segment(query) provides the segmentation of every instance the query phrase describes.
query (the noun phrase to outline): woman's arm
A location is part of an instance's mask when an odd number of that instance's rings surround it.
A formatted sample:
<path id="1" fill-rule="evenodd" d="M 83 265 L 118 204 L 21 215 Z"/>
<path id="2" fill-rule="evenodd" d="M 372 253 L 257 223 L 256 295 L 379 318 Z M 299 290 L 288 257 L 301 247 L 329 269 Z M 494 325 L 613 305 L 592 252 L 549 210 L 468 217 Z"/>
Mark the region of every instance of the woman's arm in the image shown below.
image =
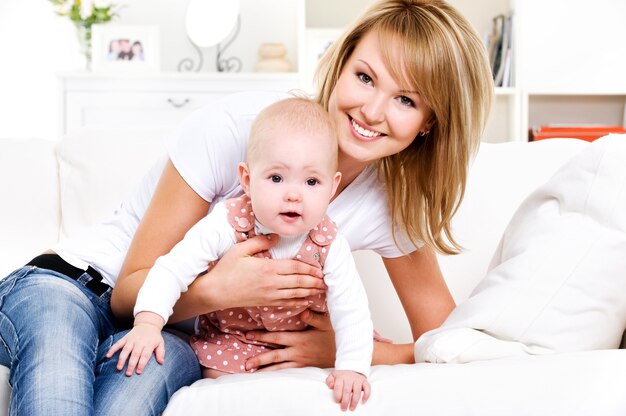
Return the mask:
<path id="1" fill-rule="evenodd" d="M 111 303 L 112 308 L 117 317 L 121 319 L 131 319 L 137 294 L 146 277 L 148 271 L 159 256 L 169 252 L 174 245 L 181 240 L 186 232 L 208 212 L 210 204 L 193 191 L 183 179 L 170 161 L 168 161 L 161 176 L 150 203 L 137 229 L 128 251 L 112 294 Z"/>
<path id="2" fill-rule="evenodd" d="M 256 252 L 268 249 L 279 240 L 261 236 L 236 245 L 230 249 L 211 272 L 197 278 L 182 295 L 174 309 L 174 314 L 168 322 L 175 322 L 215 310 L 239 306 L 252 306 L 262 304 L 278 306 L 294 306 L 302 303 L 304 297 L 320 293 L 324 286 L 319 270 L 296 260 L 269 261 L 251 256 Z M 128 252 L 112 295 L 111 304 L 114 313 L 120 320 L 131 320 L 137 295 L 150 269 L 158 257 L 169 252 L 193 225 L 207 214 L 210 204 L 200 197 L 182 178 L 171 162 L 167 162 L 151 201 L 139 225 Z"/>
<path id="3" fill-rule="evenodd" d="M 397 258 L 383 258 L 385 266 L 409 320 L 414 341 L 426 331 L 440 326 L 455 306 L 454 301 L 441 274 L 435 253 L 431 249 L 423 248 L 408 255 Z M 246 365 L 247 369 L 269 366 L 265 370 L 274 370 L 283 368 L 311 366 L 324 367 L 333 367 L 335 358 L 334 334 L 328 317 L 310 312 L 302 319 L 314 328 L 300 332 L 287 332 L 247 333 L 254 339 L 284 345 L 285 348 L 266 352 L 248 360 Z M 372 365 L 414 363 L 413 343 L 401 344 L 393 344 L 375 341 Z"/>
<path id="4" fill-rule="evenodd" d="M 451 295 L 440 270 L 435 252 L 431 249 L 424 247 L 407 255 L 396 258 L 383 258 L 384 264 L 409 321 L 414 341 L 423 333 L 441 325 L 455 307 L 455 303 Z"/>

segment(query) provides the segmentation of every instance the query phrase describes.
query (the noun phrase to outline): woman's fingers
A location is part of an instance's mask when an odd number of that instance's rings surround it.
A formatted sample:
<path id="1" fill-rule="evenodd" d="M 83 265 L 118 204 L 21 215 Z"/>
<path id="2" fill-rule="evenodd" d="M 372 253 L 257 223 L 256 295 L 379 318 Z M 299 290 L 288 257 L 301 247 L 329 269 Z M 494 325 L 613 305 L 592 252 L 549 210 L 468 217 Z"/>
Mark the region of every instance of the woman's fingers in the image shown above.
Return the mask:
<path id="1" fill-rule="evenodd" d="M 317 268 L 302 262 L 294 260 L 270 260 L 253 257 L 256 252 L 268 249 L 278 241 L 278 236 L 273 236 L 271 240 L 266 236 L 257 236 L 230 248 L 212 270 L 206 278 L 211 280 L 211 298 L 209 303 L 218 309 L 223 309 L 234 307 L 259 305 L 280 306 L 304 306 L 304 298 L 322 293 L 326 288 L 323 279 L 323 273 Z"/>
<path id="2" fill-rule="evenodd" d="M 255 356 L 247 360 L 245 365 L 246 371 L 248 371 L 271 365 L 272 364 L 279 364 L 283 363 L 294 362 L 290 360 L 290 353 L 289 348 L 283 348 L 281 349 L 274 349 Z M 282 339 L 275 338 L 276 341 L 280 341 Z M 267 342 L 273 342 L 271 341 L 264 341 Z"/>
<path id="3" fill-rule="evenodd" d="M 246 334 L 247 339 L 280 345 L 284 347 L 268 351 L 247 359 L 246 366 L 247 370 L 268 366 L 272 369 L 278 369 L 276 365 L 284 363 L 295 363 L 288 366 L 293 367 L 315 366 L 320 367 L 332 367 L 335 360 L 335 345 L 334 332 L 330 330 L 309 329 L 304 331 L 282 332 L 251 331 Z M 280 368 L 286 368 L 283 364 Z"/>
<path id="4" fill-rule="evenodd" d="M 310 326 L 319 330 L 324 331 L 328 331 L 332 329 L 330 318 L 327 314 L 318 313 L 307 310 L 302 312 L 301 317 L 304 322 Z"/>
<path id="5" fill-rule="evenodd" d="M 269 365 L 265 367 L 261 368 L 255 371 L 262 372 L 275 371 L 283 369 L 292 368 L 300 368 L 305 366 L 296 362 L 290 361 L 288 362 L 284 362 L 276 364 Z"/>

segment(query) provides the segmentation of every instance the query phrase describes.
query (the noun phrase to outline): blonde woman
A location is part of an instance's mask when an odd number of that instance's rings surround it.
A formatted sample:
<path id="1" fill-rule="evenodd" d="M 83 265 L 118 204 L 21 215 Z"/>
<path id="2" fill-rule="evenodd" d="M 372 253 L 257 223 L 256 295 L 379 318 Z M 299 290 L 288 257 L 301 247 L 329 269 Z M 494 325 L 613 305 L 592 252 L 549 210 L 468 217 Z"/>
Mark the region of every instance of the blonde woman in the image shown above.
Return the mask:
<path id="1" fill-rule="evenodd" d="M 481 40 L 467 22 L 457 11 L 442 0 L 388 0 L 373 4 L 326 55 L 320 73 L 321 87 L 318 99 L 335 121 L 339 139 L 339 168 L 343 176 L 328 211 L 354 250 L 371 249 L 380 254 L 405 310 L 414 338 L 442 323 L 455 305 L 436 262 L 435 251 L 451 253 L 459 249 L 451 233 L 450 222 L 463 196 L 469 160 L 476 149 L 492 100 L 492 78 Z M 64 265 L 96 271 L 107 285 L 115 287 L 110 304 L 117 318 L 131 320 L 136 297 L 150 267 L 219 201 L 241 194 L 235 167 L 244 160 L 248 131 L 257 112 L 287 95 L 255 92 L 233 95 L 200 110 L 184 121 L 167 143 L 167 158 L 157 165 L 135 195 L 120 208 L 113 220 L 80 239 L 74 239 L 54 248 L 57 263 L 36 263 L 13 274 L 0 284 L 1 311 L 16 327 L 18 322 L 30 333 L 41 335 L 40 327 L 52 327 L 62 320 L 66 336 L 42 341 L 49 349 L 57 346 L 74 354 L 76 339 L 90 344 L 80 356 L 67 355 L 60 359 L 74 376 L 70 388 L 66 378 L 33 379 L 51 360 L 38 361 L 36 367 L 12 367 L 11 379 L 47 393 L 28 396 L 23 390 L 13 389 L 12 407 L 22 415 L 42 409 L 63 409 L 63 414 L 159 414 L 175 390 L 201 377 L 197 359 L 184 340 L 164 332 L 168 360 L 159 366 L 152 357 L 139 377 L 125 377 L 104 354 L 125 332 L 111 335 L 112 329 L 99 323 L 113 320 L 110 310 L 92 306 L 98 318 L 88 331 L 74 322 L 87 313 L 80 306 L 64 315 L 46 307 L 31 322 L 19 302 L 28 294 L 41 301 L 35 290 L 49 294 L 52 281 L 64 276 Z M 198 277 L 177 303 L 168 323 L 184 322 L 214 310 L 250 305 L 294 306 L 323 288 L 318 270 L 293 260 L 261 260 L 251 255 L 270 248 L 273 243 L 264 238 L 254 238 L 232 247 L 208 274 Z M 330 367 L 334 364 L 334 338 L 328 318 L 310 313 L 304 317 L 312 329 L 296 333 L 251 334 L 251 338 L 284 346 L 246 361 L 246 370 L 309 366 Z M 413 363 L 413 345 L 375 342 L 372 364 Z M 0 363 L 7 365 L 32 360 L 16 341 L 0 326 L 0 336 L 8 346 L 6 355 L 0 350 Z M 65 293 L 64 305 L 92 295 L 83 285 L 80 293 Z M 25 285 L 33 271 L 50 276 L 35 288 Z"/>

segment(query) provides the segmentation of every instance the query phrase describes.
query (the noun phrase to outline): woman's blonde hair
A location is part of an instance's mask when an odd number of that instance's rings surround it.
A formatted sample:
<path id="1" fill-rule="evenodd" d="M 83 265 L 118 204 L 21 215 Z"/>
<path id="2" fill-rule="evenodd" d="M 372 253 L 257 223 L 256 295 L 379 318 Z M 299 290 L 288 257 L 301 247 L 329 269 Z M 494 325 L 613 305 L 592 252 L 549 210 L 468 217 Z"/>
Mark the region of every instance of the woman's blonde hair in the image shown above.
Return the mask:
<path id="1" fill-rule="evenodd" d="M 331 46 L 320 62 L 316 76 L 320 89 L 317 99 L 327 110 L 330 97 L 345 64 L 361 39 L 368 33 L 376 31 L 381 45 L 390 45 L 380 48 L 387 68 L 397 82 L 408 89 L 418 91 L 423 101 L 432 111 L 431 119 L 426 123 L 428 133 L 419 136 L 405 149 L 399 153 L 382 158 L 378 163 L 378 170 L 386 182 L 393 225 L 404 230 L 414 245 L 425 244 L 440 252 L 450 254 L 458 253 L 461 247 L 452 236 L 450 223 L 464 195 L 470 160 L 477 150 L 493 99 L 493 85 L 491 72 L 482 41 L 473 28 L 461 14 L 443 0 L 385 0 L 373 4 L 343 36 Z"/>

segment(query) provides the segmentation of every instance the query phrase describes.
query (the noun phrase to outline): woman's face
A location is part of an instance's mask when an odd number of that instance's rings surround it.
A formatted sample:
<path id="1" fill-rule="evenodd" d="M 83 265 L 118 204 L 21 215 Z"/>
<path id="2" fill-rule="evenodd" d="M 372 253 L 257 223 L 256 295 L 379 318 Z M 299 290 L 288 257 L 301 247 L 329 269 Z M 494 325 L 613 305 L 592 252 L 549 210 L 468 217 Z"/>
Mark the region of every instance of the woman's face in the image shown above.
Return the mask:
<path id="1" fill-rule="evenodd" d="M 369 163 L 401 151 L 411 144 L 419 132 L 428 129 L 427 123 L 432 111 L 425 105 L 416 91 L 408 91 L 400 86 L 393 78 L 385 66 L 377 34 L 371 31 L 361 39 L 343 69 L 329 100 L 329 111 L 338 128 L 340 153 L 358 162 Z M 383 47 L 394 48 L 393 43 Z"/>

